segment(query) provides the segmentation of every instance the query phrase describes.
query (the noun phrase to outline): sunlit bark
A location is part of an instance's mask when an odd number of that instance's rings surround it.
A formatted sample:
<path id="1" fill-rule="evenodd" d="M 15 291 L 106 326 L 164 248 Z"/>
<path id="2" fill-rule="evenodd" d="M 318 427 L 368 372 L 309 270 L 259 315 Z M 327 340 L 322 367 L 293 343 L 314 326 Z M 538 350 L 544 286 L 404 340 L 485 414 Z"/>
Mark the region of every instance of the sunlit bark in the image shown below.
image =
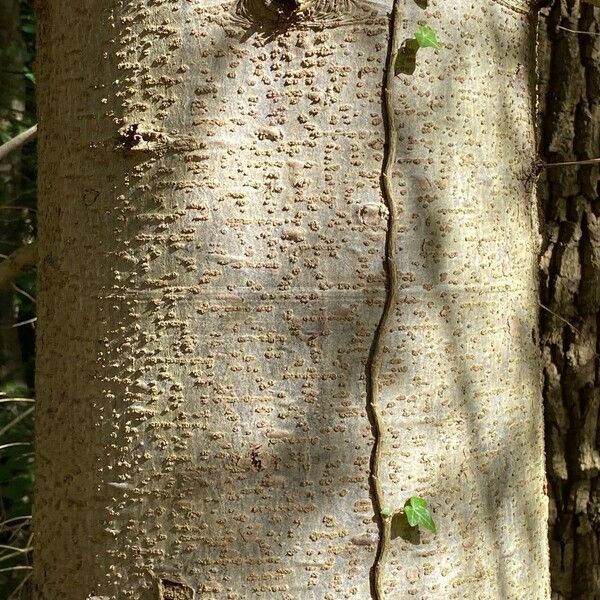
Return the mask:
<path id="1" fill-rule="evenodd" d="M 260 2 L 57 0 L 43 4 L 40 39 L 40 259 L 35 586 L 40 600 L 193 598 L 361 599 L 544 599 L 548 598 L 540 375 L 537 347 L 536 206 L 531 174 L 535 158 L 533 123 L 534 24 L 527 1 L 433 3 L 426 11 L 410 2 L 398 3 L 390 48 L 390 4 L 318 1 L 311 3 Z M 390 536 L 377 514 L 382 505 L 399 509 L 412 494 L 426 497 L 435 513 L 438 535 L 422 531 L 419 541 Z M 418 51 L 413 73 L 390 74 L 398 47 L 426 20 L 437 32 L 443 47 Z"/>

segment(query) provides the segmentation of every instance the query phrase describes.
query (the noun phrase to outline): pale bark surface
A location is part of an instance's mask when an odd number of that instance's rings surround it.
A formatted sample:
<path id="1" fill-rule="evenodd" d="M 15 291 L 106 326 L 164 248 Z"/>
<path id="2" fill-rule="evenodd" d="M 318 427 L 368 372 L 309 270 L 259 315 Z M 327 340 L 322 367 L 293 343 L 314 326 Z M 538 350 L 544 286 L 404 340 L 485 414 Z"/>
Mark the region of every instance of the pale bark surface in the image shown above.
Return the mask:
<path id="1" fill-rule="evenodd" d="M 598 444 L 598 414 L 600 403 L 599 327 L 600 323 L 600 205 L 598 201 L 599 166 L 548 168 L 540 188 L 543 200 L 546 244 L 542 258 L 542 303 L 549 309 L 542 312 L 542 334 L 545 382 L 547 465 L 551 500 L 550 533 L 552 592 L 556 600 L 600 600 L 600 454 Z M 592 6 L 569 0 L 562 0 L 550 12 L 540 46 L 540 70 L 542 99 L 545 103 L 542 143 L 543 158 L 548 162 L 581 160 L 600 157 L 600 18 Z"/>
<path id="2" fill-rule="evenodd" d="M 388 55 L 389 4 L 317 2 L 295 22 L 276 28 L 277 4 L 165 1 L 54 0 L 42 4 L 40 18 L 40 259 L 35 583 L 40 600 L 193 598 L 369 599 L 546 599 L 548 595 L 540 379 L 536 340 L 537 214 L 530 174 L 533 161 L 533 20 L 524 1 L 439 4 L 426 10 L 401 1 L 396 38 L 402 43 L 425 17 L 445 43 L 441 51 L 420 51 L 414 74 L 397 76 L 390 90 L 390 115 L 382 107 L 382 83 Z M 429 499 L 440 533 L 423 533 L 418 544 L 395 538 L 380 547 L 381 587 L 375 594 L 369 577 L 381 544 L 377 504 L 398 508 L 415 493 Z M 376 418 L 381 426 L 377 467 L 382 494 L 376 499 L 370 480 Z M 395 140 L 389 193 L 382 193 L 381 179 L 388 140 Z M 397 283 L 391 305 L 386 284 L 392 273 Z M 379 327 L 386 297 L 391 311 Z"/>

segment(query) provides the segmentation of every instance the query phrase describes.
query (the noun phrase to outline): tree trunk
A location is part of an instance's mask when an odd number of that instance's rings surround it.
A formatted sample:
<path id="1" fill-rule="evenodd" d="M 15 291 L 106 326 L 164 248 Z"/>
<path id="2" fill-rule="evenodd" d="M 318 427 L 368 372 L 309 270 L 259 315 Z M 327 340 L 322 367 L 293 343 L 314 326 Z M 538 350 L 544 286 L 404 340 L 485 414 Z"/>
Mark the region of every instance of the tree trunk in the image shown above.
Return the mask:
<path id="1" fill-rule="evenodd" d="M 403 0 L 396 6 L 354 1 L 243 0 L 228 2 L 53 0 L 40 6 L 40 257 L 35 583 L 40 600 L 215 598 L 342 599 L 548 599 L 540 368 L 537 347 L 537 218 L 532 176 L 535 157 L 533 91 L 535 22 L 524 0 L 449 3 L 424 9 Z M 381 520 L 381 508 L 400 509 L 413 494 L 427 498 L 433 509 L 439 533 L 404 531 L 400 518 Z M 412 74 L 409 37 L 425 21 L 436 30 L 444 46 L 419 50 Z M 401 44 L 400 74 L 394 75 L 394 59 Z"/>
<path id="2" fill-rule="evenodd" d="M 555 600 L 600 600 L 600 455 L 598 447 L 598 412 L 600 405 L 599 327 L 600 323 L 600 207 L 598 200 L 598 166 L 566 166 L 549 168 L 540 188 L 543 200 L 546 244 L 542 257 L 542 302 L 546 309 L 542 314 L 542 334 L 545 382 L 547 465 L 551 496 L 550 526 L 552 589 Z M 573 0 L 563 0 L 550 12 L 539 53 L 545 60 L 540 66 L 542 98 L 545 102 L 542 151 L 546 162 L 576 161 L 600 156 L 599 122 L 600 118 L 600 21 L 592 6 Z"/>

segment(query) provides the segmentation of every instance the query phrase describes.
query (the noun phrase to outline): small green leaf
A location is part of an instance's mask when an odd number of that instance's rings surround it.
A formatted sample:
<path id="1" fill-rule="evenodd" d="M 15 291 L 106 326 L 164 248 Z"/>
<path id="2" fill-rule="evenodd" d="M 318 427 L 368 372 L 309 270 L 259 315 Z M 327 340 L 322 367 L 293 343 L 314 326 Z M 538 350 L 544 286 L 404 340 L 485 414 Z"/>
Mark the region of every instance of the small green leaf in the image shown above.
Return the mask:
<path id="1" fill-rule="evenodd" d="M 435 48 L 439 48 L 440 45 L 437 38 L 436 34 L 430 27 L 425 25 L 420 27 L 417 31 L 414 36 L 420 48 L 430 47 Z"/>
<path id="2" fill-rule="evenodd" d="M 436 527 L 430 510 L 426 501 L 422 498 L 417 496 L 412 496 L 406 503 L 404 509 L 408 522 L 412 527 L 421 526 L 435 533 L 436 533 Z"/>
<path id="3" fill-rule="evenodd" d="M 419 45 L 415 38 L 410 38 L 401 45 L 396 56 L 394 67 L 395 75 L 399 75 L 400 73 L 408 75 L 412 75 L 416 68 L 416 57 L 419 49 Z"/>
<path id="4" fill-rule="evenodd" d="M 387 518 L 391 516 L 393 511 L 392 511 L 391 507 L 386 505 L 382 507 L 380 513 L 383 518 Z"/>

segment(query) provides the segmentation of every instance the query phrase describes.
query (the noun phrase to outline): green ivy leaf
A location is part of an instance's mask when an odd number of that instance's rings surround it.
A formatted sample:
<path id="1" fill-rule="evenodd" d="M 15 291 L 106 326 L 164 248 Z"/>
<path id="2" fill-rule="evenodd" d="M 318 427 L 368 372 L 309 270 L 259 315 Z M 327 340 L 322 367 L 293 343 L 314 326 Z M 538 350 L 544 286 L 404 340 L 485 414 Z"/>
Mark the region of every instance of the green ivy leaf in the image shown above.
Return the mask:
<path id="1" fill-rule="evenodd" d="M 435 32 L 428 26 L 425 25 L 420 27 L 417 31 L 414 36 L 420 48 L 424 48 L 429 47 L 435 48 L 439 48 L 440 45 Z"/>
<path id="2" fill-rule="evenodd" d="M 436 527 L 430 510 L 426 501 L 422 498 L 417 496 L 412 496 L 406 503 L 404 509 L 408 522 L 412 527 L 421 526 L 435 533 L 436 533 Z"/>

